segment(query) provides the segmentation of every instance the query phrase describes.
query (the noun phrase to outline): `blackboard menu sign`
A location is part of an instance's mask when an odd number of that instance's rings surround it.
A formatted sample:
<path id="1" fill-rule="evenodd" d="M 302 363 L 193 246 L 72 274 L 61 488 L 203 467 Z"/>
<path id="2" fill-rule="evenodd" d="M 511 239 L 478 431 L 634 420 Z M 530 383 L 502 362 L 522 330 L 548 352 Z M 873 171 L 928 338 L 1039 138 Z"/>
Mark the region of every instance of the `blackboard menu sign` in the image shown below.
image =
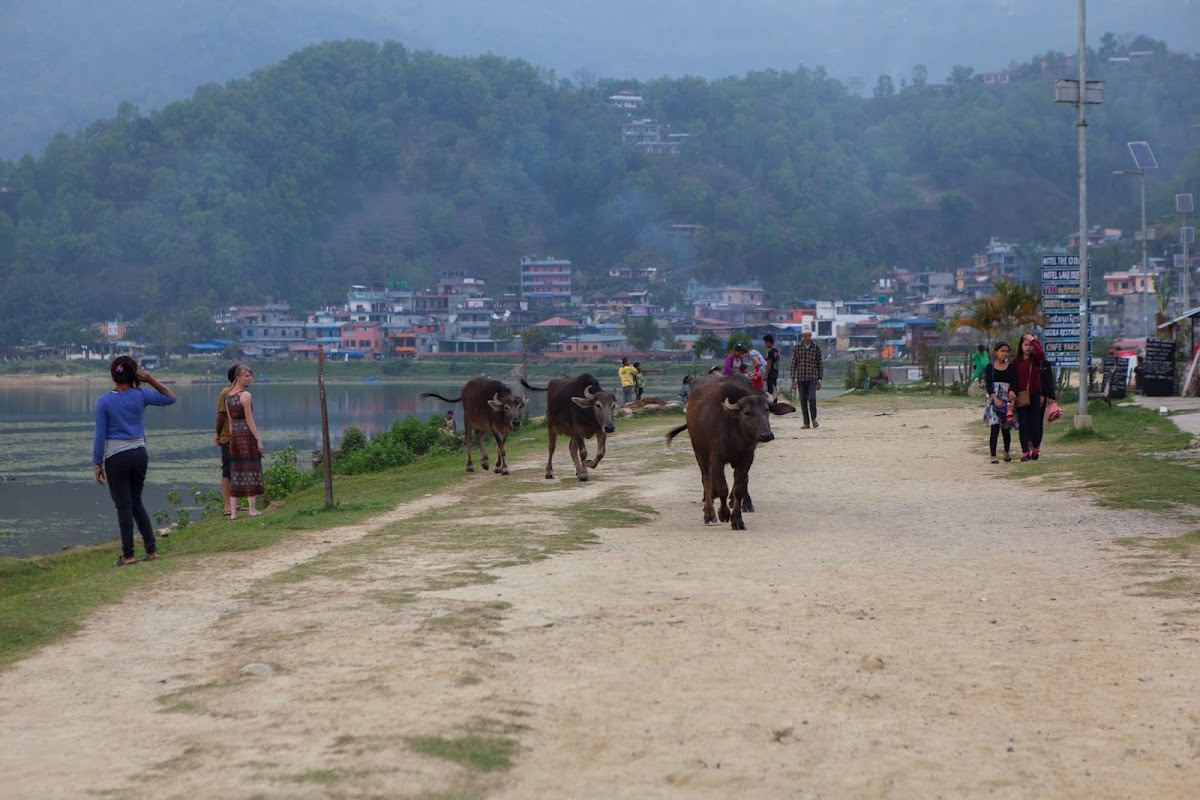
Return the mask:
<path id="1" fill-rule="evenodd" d="M 1176 344 L 1174 340 L 1152 338 L 1147 340 L 1141 378 L 1144 395 L 1161 397 L 1175 395 L 1176 368 L 1175 359 Z"/>
<path id="2" fill-rule="evenodd" d="M 1128 367 L 1126 358 L 1106 355 L 1103 360 L 1102 395 L 1110 399 L 1125 399 L 1127 392 L 1127 377 Z"/>

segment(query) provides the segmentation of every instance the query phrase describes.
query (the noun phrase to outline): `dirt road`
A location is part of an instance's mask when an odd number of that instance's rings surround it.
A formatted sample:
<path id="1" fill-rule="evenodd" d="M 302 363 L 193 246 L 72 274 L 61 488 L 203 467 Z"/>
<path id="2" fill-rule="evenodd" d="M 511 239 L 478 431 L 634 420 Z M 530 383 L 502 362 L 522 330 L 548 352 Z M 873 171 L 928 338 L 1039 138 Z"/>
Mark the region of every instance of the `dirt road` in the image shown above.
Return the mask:
<path id="1" fill-rule="evenodd" d="M 1023 466 L 987 464 L 973 408 L 897 412 L 847 406 L 828 409 L 819 430 L 802 431 L 795 416 L 776 420 L 777 441 L 761 449 L 750 480 L 757 507 L 744 533 L 701 524 L 698 474 L 685 436 L 669 451 L 660 440 L 615 436 L 591 483 L 543 481 L 543 457 L 524 459 L 509 478 L 475 475 L 468 492 L 428 498 L 359 527 L 299 535 L 271 551 L 209 560 L 92 619 L 84 632 L 0 673 L 0 795 L 9 798 L 339 798 L 343 797 L 644 798 L 1194 797 L 1200 784 L 1200 638 L 1195 607 L 1143 594 L 1120 536 L 1181 534 L 1158 518 L 1097 508 L 1084 496 L 994 477 Z M 569 549 L 600 506 L 629 510 L 628 527 L 608 526 L 590 546 Z"/>

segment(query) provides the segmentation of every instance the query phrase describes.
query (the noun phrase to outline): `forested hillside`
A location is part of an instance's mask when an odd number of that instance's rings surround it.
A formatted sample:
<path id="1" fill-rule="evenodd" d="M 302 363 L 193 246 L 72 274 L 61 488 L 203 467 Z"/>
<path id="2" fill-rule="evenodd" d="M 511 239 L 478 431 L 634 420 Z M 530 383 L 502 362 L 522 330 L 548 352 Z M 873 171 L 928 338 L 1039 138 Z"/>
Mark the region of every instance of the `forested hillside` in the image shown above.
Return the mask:
<path id="1" fill-rule="evenodd" d="M 942 90 L 913 75 L 913 92 L 882 83 L 865 99 L 819 70 L 771 71 L 712 81 L 692 77 L 639 83 L 556 81 L 527 63 L 495 57 L 454 58 L 352 40 L 311 47 L 245 80 L 199 89 L 193 98 L 145 115 L 128 105 L 74 137 L 58 136 L 40 157 L 0 163 L 0 341 L 9 344 L 41 335 L 54 320 L 89 321 L 278 299 L 306 306 L 343 299 L 348 284 L 406 280 L 422 286 L 444 268 L 478 273 L 498 293 L 515 283 L 520 255 L 534 253 L 570 258 L 593 287 L 609 267 L 622 262 L 670 268 L 676 281 L 762 278 L 777 300 L 863 290 L 868 277 L 895 264 L 917 268 L 953 268 L 995 234 L 1015 241 L 1061 240 L 1077 218 L 1074 109 L 1052 103 L 1051 83 L 1068 71 L 1060 64 L 1043 73 L 1041 56 L 1030 59 L 1007 86 L 984 86 L 965 68 Z M 1165 212 L 1172 195 L 1200 178 L 1193 122 L 1200 121 L 1199 64 L 1159 46 L 1145 63 L 1104 70 L 1108 99 L 1090 116 L 1091 214 L 1096 222 L 1129 224 L 1136 218 L 1136 186 L 1111 171 L 1129 166 L 1124 141 L 1150 138 L 1163 168 L 1147 182 L 1151 216 Z M 618 89 L 633 89 L 648 99 L 643 114 L 690 134 L 679 155 L 651 155 L 619 145 L 618 126 L 624 116 L 604 102 Z M 663 233 L 674 222 L 706 225 L 707 236 L 684 243 Z"/>
<path id="2" fill-rule="evenodd" d="M 1073 49 L 1077 40 L 1077 4 L 1015 0 L 745 0 L 735 3 L 688 0 L 608 0 L 598 3 L 527 0 L 164 0 L 7 0 L 0 10 L 0 158 L 40 153 L 58 130 L 71 134 L 127 101 L 147 110 L 190 96 L 196 86 L 243 77 L 313 43 L 336 39 L 397 40 L 412 48 L 468 57 L 488 53 L 525 60 L 574 80 L 581 71 L 620 79 L 694 75 L 712 79 L 763 69 L 823 68 L 862 95 L 882 73 L 897 82 L 920 63 L 939 81 L 958 63 L 982 71 L 998 71 L 1026 53 Z M 1101 32 L 1112 31 L 1128 45 L 1133 30 L 1190 50 L 1200 23 L 1198 0 L 1089 0 L 1086 13 L 1094 47 Z"/>

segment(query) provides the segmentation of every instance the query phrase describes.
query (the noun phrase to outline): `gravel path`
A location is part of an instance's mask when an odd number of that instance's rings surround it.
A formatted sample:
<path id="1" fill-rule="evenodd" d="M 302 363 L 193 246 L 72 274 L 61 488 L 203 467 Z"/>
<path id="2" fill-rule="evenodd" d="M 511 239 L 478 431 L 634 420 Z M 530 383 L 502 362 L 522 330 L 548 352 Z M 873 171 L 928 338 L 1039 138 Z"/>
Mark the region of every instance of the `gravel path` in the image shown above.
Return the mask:
<path id="1" fill-rule="evenodd" d="M 369 543 L 424 513 L 441 520 L 472 498 L 469 493 L 434 496 L 357 527 L 299 535 L 269 552 L 210 559 L 95 615 L 80 635 L 47 648 L 0 675 L 0 796 L 7 798 L 338 798 L 342 797 L 641 798 L 1194 797 L 1200 782 L 1200 638 L 1194 606 L 1141 593 L 1138 567 L 1117 537 L 1182 533 L 1185 529 L 1157 518 L 1097 508 L 1086 496 L 995 477 L 1022 465 L 989 465 L 975 409 L 898 410 L 829 404 L 818 430 L 802 431 L 796 415 L 775 420 L 777 441 L 761 448 L 750 479 L 757 509 L 744 533 L 701 523 L 699 476 L 685 435 L 669 450 L 660 440 L 615 436 L 591 483 L 542 480 L 543 455 L 526 457 L 509 478 L 475 475 L 475 488 L 507 479 L 509 492 L 487 512 L 494 531 L 554 529 L 569 504 L 617 498 L 658 512 L 634 526 L 604 530 L 591 547 L 509 566 L 488 557 L 485 535 L 476 553 L 436 545 L 434 525 L 380 551 Z M 419 752 L 420 736 L 510 744 L 511 769 L 475 770 Z M 411 589 L 421 577 L 480 572 L 445 590 Z"/>

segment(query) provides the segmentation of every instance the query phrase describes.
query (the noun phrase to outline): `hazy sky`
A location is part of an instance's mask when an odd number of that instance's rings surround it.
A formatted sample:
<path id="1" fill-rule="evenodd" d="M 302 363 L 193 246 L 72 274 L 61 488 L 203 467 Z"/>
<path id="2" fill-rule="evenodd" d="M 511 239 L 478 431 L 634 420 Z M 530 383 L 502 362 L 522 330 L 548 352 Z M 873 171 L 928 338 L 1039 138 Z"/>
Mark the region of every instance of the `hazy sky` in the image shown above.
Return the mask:
<path id="1" fill-rule="evenodd" d="M 0 157 L 40 150 L 57 129 L 71 130 L 113 113 L 122 99 L 146 110 L 191 95 L 197 85 L 242 77 L 306 45 L 329 38 L 396 39 L 412 49 L 430 49 L 453 55 L 495 54 L 526 60 L 572 79 L 583 69 L 596 77 L 635 78 L 692 75 L 715 78 L 768 68 L 823 67 L 833 76 L 868 90 L 884 72 L 898 81 L 919 64 L 926 65 L 930 82 L 942 82 L 955 64 L 992 72 L 1049 50 L 1075 52 L 1078 36 L 1078 2 L 1069 0 L 654 0 L 175 0 L 0 0 Z M 1088 40 L 1094 47 L 1106 30 L 1120 35 L 1144 33 L 1181 52 L 1200 50 L 1200 0 L 1089 0 Z"/>

